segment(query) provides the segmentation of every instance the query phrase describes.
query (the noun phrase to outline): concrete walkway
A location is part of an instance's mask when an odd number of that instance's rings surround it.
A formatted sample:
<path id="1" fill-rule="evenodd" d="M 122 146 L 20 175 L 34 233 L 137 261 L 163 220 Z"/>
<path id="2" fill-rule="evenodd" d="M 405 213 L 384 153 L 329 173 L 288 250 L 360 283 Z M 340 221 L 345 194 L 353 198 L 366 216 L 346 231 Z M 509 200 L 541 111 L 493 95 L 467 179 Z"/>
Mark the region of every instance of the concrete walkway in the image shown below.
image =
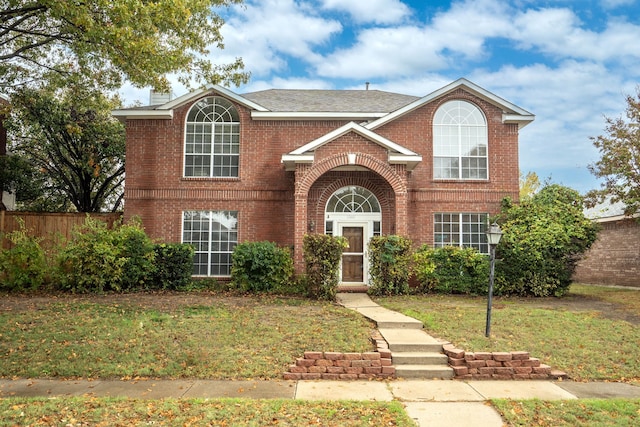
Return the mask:
<path id="1" fill-rule="evenodd" d="M 622 383 L 576 383 L 569 381 L 478 381 L 432 380 L 358 381 L 241 381 L 193 380 L 140 380 L 136 381 L 96 380 L 0 379 L 0 398 L 17 397 L 55 397 L 64 396 L 125 397 L 143 399 L 184 398 L 219 398 L 232 397 L 258 399 L 353 400 L 391 401 L 396 400 L 403 402 L 410 417 L 420 426 L 431 426 L 472 425 L 476 427 L 497 427 L 503 425 L 502 419 L 492 407 L 485 404 L 486 400 L 496 398 L 556 400 L 588 398 L 640 398 L 640 387 Z M 387 321 L 407 321 L 407 329 L 417 331 L 416 321 L 401 314 L 380 307 L 363 294 L 339 294 L 339 302 L 382 324 Z"/>
<path id="2" fill-rule="evenodd" d="M 561 400 L 584 398 L 609 398 L 613 397 L 640 398 L 640 387 L 619 383 L 584 383 L 539 381 L 468 381 L 442 380 L 350 381 L 231 381 L 201 380 L 149 380 L 131 381 L 109 380 L 92 380 L 4 379 L 0 381 L 0 398 L 19 397 L 46 397 L 51 398 L 63 396 L 126 397 L 139 399 L 226 398 L 326 400 L 385 401 L 397 400 L 403 402 L 409 415 L 421 426 L 472 425 L 476 427 L 498 427 L 503 425 L 502 419 L 492 407 L 485 404 L 486 400 L 494 398 Z"/>

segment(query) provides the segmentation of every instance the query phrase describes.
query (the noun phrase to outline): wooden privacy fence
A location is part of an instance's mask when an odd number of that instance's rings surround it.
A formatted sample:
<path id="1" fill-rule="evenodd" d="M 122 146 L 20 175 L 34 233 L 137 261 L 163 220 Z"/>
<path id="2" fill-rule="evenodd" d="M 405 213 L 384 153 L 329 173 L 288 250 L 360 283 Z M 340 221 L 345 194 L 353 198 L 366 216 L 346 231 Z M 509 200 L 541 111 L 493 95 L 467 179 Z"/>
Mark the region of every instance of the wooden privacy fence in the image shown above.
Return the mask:
<path id="1" fill-rule="evenodd" d="M 29 212 L 7 211 L 0 211 L 0 234 L 6 234 L 16 230 L 20 230 L 19 218 L 23 221 L 28 234 L 35 237 L 40 237 L 47 241 L 57 238 L 57 236 L 67 239 L 71 237 L 71 233 L 74 227 L 83 224 L 87 216 L 106 222 L 110 228 L 114 222 L 121 219 L 122 213 L 51 213 Z M 2 247 L 6 248 L 10 246 L 10 242 L 6 239 L 2 239 Z"/>

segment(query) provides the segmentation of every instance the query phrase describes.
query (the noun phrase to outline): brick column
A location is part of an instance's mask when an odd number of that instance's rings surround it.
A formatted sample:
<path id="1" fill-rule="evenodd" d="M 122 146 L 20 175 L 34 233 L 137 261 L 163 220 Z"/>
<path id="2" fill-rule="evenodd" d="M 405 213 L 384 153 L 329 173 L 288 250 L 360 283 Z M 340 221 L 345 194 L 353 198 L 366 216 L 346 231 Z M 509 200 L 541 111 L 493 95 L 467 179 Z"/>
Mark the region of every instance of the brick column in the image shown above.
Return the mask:
<path id="1" fill-rule="evenodd" d="M 307 231 L 307 200 L 306 193 L 304 196 L 297 194 L 295 196 L 295 224 L 293 232 L 294 232 L 294 264 L 296 273 L 300 274 L 304 273 L 305 268 L 303 256 L 303 238 Z"/>
<path id="2" fill-rule="evenodd" d="M 402 236 L 408 236 L 409 234 L 407 220 L 408 198 L 407 193 L 406 192 L 402 193 L 395 193 L 396 215 L 395 234 Z"/>

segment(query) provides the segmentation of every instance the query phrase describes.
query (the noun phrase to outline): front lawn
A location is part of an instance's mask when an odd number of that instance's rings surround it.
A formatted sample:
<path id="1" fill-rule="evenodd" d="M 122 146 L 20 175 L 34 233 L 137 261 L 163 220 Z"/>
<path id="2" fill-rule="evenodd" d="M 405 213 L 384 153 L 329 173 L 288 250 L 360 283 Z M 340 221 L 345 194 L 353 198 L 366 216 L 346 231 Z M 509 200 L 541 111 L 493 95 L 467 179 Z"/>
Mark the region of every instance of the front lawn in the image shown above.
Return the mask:
<path id="1" fill-rule="evenodd" d="M 519 401 L 497 399 L 491 402 L 499 411 L 505 420 L 512 426 L 571 427 L 607 426 L 628 427 L 634 427 L 640 424 L 640 399 L 592 399 L 553 401 L 527 400 Z"/>
<path id="2" fill-rule="evenodd" d="M 70 426 L 114 426 L 145 425 L 170 426 L 264 426 L 268 425 L 287 426 L 334 426 L 338 427 L 381 426 L 411 427 L 416 425 L 406 414 L 399 402 L 311 402 L 298 400 L 190 399 L 142 400 L 114 398 L 77 398 L 0 399 L 0 426 L 28 425 L 37 426 L 65 425 Z"/>
<path id="3" fill-rule="evenodd" d="M 468 351 L 529 351 L 533 357 L 539 357 L 542 362 L 564 371 L 574 380 L 599 380 L 640 382 L 640 328 L 637 324 L 640 304 L 640 291 L 573 285 L 566 298 L 495 298 L 493 303 L 490 339 L 484 336 L 487 306 L 486 297 L 449 296 L 441 295 L 392 297 L 375 299 L 379 304 L 421 320 L 427 332 L 437 337 L 448 340 L 461 349 Z"/>
<path id="4" fill-rule="evenodd" d="M 136 303 L 136 294 L 123 298 L 106 299 L 103 303 L 100 297 L 52 297 L 51 302 L 33 307 L 23 304 L 14 309 L 5 308 L 0 314 L 0 377 L 122 378 L 143 377 L 166 378 L 255 379 L 279 378 L 289 365 L 305 351 L 365 352 L 373 350 L 369 338 L 373 325 L 356 312 L 332 304 L 296 298 L 258 297 L 204 297 L 199 304 L 179 304 L 180 295 L 158 295 L 158 304 L 148 304 L 149 298 L 145 295 L 145 303 Z"/>

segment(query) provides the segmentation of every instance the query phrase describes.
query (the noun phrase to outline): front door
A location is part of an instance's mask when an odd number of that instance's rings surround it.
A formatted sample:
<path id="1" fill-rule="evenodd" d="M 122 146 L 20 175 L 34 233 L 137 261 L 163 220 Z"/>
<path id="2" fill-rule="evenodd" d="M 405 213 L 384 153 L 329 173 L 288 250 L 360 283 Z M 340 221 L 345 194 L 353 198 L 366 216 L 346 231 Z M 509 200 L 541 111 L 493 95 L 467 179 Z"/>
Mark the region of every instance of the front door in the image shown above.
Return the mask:
<path id="1" fill-rule="evenodd" d="M 364 226 L 342 226 L 342 236 L 348 240 L 348 247 L 343 251 L 342 260 L 342 282 L 347 283 L 364 283 L 364 260 L 365 256 L 364 247 Z"/>

